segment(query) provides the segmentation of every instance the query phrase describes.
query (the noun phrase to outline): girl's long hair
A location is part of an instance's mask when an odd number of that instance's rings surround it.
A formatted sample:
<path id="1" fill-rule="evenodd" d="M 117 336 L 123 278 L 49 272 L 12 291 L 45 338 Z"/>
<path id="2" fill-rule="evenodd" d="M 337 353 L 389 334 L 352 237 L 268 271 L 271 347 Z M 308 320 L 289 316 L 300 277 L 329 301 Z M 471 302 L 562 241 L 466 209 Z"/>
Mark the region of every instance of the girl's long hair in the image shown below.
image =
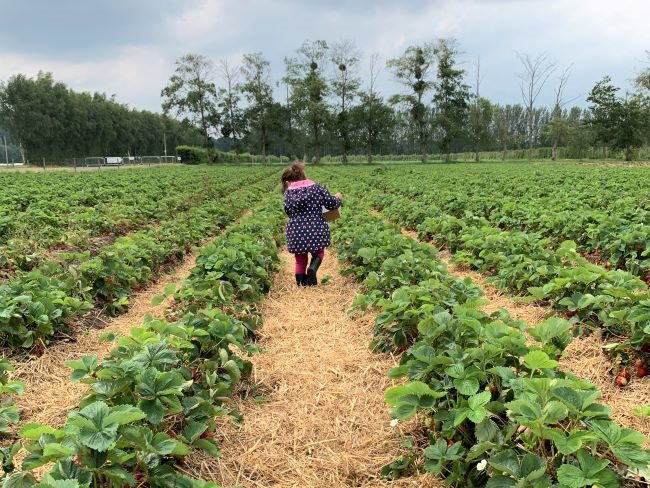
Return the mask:
<path id="1" fill-rule="evenodd" d="M 295 161 L 292 165 L 285 169 L 283 173 L 281 178 L 282 188 L 283 194 L 289 188 L 290 183 L 307 179 L 306 178 L 305 169 L 305 164 L 301 161 Z"/>

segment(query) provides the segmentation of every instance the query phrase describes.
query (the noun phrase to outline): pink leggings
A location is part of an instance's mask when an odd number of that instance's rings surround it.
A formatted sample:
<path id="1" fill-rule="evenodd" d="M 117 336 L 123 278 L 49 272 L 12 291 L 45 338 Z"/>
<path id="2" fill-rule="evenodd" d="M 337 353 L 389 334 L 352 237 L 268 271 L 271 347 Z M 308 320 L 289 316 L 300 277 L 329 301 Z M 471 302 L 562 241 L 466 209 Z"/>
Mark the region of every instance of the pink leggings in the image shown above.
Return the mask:
<path id="1" fill-rule="evenodd" d="M 309 259 L 308 253 L 302 253 L 300 254 L 295 254 L 295 274 L 305 274 L 307 269 L 308 263 L 308 257 Z M 321 260 L 324 259 L 325 250 L 323 249 L 311 254 L 314 256 L 317 256 L 321 258 Z"/>

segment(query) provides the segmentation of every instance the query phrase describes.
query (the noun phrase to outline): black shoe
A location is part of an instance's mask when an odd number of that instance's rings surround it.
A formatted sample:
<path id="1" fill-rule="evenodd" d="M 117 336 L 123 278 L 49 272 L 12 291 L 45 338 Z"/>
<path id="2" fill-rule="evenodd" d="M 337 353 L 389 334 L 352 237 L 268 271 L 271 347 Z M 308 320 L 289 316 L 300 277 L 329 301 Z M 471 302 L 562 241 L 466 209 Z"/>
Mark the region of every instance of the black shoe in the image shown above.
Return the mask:
<path id="1" fill-rule="evenodd" d="M 323 260 L 318 256 L 313 256 L 310 264 L 307 270 L 306 279 L 306 286 L 314 286 L 318 284 L 317 277 L 317 272 Z"/>
<path id="2" fill-rule="evenodd" d="M 295 274 L 296 282 L 297 285 L 300 286 L 307 286 L 306 283 L 307 275 L 305 274 Z"/>

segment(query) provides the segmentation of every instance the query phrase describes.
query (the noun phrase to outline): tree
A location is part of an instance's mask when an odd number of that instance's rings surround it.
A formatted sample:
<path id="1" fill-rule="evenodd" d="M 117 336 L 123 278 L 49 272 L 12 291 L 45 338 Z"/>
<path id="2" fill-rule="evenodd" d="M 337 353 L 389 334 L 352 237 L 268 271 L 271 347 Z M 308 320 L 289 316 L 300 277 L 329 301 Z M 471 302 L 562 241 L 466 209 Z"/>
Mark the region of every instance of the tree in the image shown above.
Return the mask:
<path id="1" fill-rule="evenodd" d="M 604 150 L 604 156 L 607 157 L 607 148 L 611 145 L 615 138 L 616 124 L 616 114 L 618 110 L 617 106 L 619 102 L 617 98 L 617 94 L 618 88 L 613 85 L 609 76 L 604 76 L 592 89 L 587 99 L 591 104 L 590 109 L 591 115 L 590 122 L 595 134 L 596 141 L 602 142 Z"/>
<path id="2" fill-rule="evenodd" d="M 526 109 L 528 145 L 528 158 L 531 159 L 535 138 L 535 104 L 538 97 L 549 78 L 556 69 L 556 63 L 549 61 L 547 55 L 542 54 L 532 59 L 528 54 L 516 53 L 525 71 L 519 75 L 521 81 L 520 86 L 521 94 L 524 105 Z"/>
<path id="3" fill-rule="evenodd" d="M 162 107 L 165 114 L 175 109 L 177 116 L 181 116 L 194 123 L 200 128 L 204 136 L 206 147 L 211 149 L 213 145 L 210 135 L 219 123 L 219 116 L 217 110 L 217 91 L 213 79 L 213 67 L 211 61 L 200 55 L 188 54 L 176 61 L 174 74 L 170 78 L 168 86 L 162 90 L 161 95 L 164 99 Z"/>
<path id="4" fill-rule="evenodd" d="M 481 79 L 480 64 L 480 56 L 477 60 L 475 84 L 474 102 L 470 116 L 471 124 L 471 132 L 475 155 L 475 162 L 479 162 L 480 160 L 479 146 L 482 138 L 485 134 L 485 129 L 482 116 L 480 90 Z"/>
<path id="5" fill-rule="evenodd" d="M 226 59 L 218 60 L 217 69 L 220 78 L 225 86 L 218 88 L 217 95 L 217 106 L 219 110 L 219 118 L 221 122 L 221 133 L 223 137 L 232 139 L 234 143 L 235 148 L 239 150 L 239 140 L 242 136 L 243 112 L 239 104 L 241 99 L 239 81 L 241 70 L 237 65 L 233 65 L 230 61 Z"/>
<path id="6" fill-rule="evenodd" d="M 465 70 L 456 68 L 456 57 L 458 53 L 455 41 L 442 39 L 438 44 L 436 51 L 438 63 L 437 76 L 433 100 L 435 109 L 435 117 L 436 131 L 439 135 L 437 140 L 440 151 L 444 154 L 447 162 L 450 158 L 451 144 L 462 135 L 467 123 L 469 104 L 469 86 L 464 83 Z"/>
<path id="7" fill-rule="evenodd" d="M 427 125 L 426 108 L 423 102 L 424 96 L 433 88 L 434 83 L 430 76 L 431 69 L 435 62 L 436 49 L 432 43 L 426 43 L 421 46 L 409 46 L 401 57 L 388 60 L 386 65 L 393 73 L 397 81 L 413 92 L 395 96 L 390 100 L 394 104 L 404 102 L 409 106 L 411 118 L 417 127 L 417 135 L 422 161 L 426 161 L 427 153 L 427 142 L 429 138 L 430 131 Z"/>
<path id="8" fill-rule="evenodd" d="M 597 138 L 607 146 L 624 151 L 626 161 L 633 160 L 634 151 L 643 144 L 644 131 L 650 123 L 650 100 L 646 96 L 639 94 L 633 96 L 617 97 L 618 88 L 611 84 L 611 80 L 607 75 L 594 86 L 587 100 L 591 102 L 591 119 L 592 125 L 595 129 Z"/>
<path id="9" fill-rule="evenodd" d="M 249 104 L 246 114 L 250 127 L 251 135 L 257 149 L 265 161 L 269 140 L 269 132 L 271 128 L 272 107 L 273 103 L 272 90 L 270 83 L 270 62 L 263 57 L 262 53 L 244 54 L 242 70 L 244 82 L 241 88 L 246 97 Z"/>
<path id="10" fill-rule="evenodd" d="M 357 70 L 359 62 L 359 55 L 357 49 L 352 41 L 342 41 L 333 45 L 331 49 L 331 61 L 335 67 L 335 74 L 331 80 L 332 90 L 339 100 L 338 112 L 336 116 L 336 126 L 338 134 L 341 138 L 342 154 L 342 162 L 347 164 L 347 153 L 351 149 L 350 132 L 350 123 L 349 112 L 350 106 L 361 84 L 361 81 L 357 74 Z"/>
<path id="11" fill-rule="evenodd" d="M 355 131 L 359 145 L 365 148 L 367 152 L 368 163 L 372 163 L 372 155 L 386 140 L 390 138 L 395 122 L 392 109 L 384 103 L 383 99 L 371 90 L 360 92 L 360 103 L 351 109 L 351 120 L 352 124 L 356 129 Z"/>
<path id="12" fill-rule="evenodd" d="M 321 40 L 311 42 L 307 41 L 297 50 L 297 56 L 293 58 L 285 58 L 286 72 L 284 80 L 291 88 L 290 101 L 292 112 L 300 117 L 303 127 L 308 135 L 309 145 L 313 152 L 313 157 L 316 162 L 320 161 L 324 130 L 329 121 L 330 114 L 326 99 L 329 94 L 329 88 L 324 76 L 325 64 L 329 48 L 326 42 Z"/>
<path id="13" fill-rule="evenodd" d="M 499 144 L 502 149 L 502 160 L 505 161 L 508 147 L 510 140 L 510 127 L 508 121 L 508 115 L 505 107 L 497 107 L 497 113 L 495 127 L 495 137 Z"/>
<path id="14" fill-rule="evenodd" d="M 635 79 L 635 83 L 637 87 L 640 91 L 644 91 L 650 93 L 650 67 L 647 67 L 639 73 Z M 650 50 L 646 51 L 648 59 L 648 63 L 650 63 Z"/>
<path id="15" fill-rule="evenodd" d="M 556 162 L 558 146 L 565 143 L 569 128 L 568 124 L 563 114 L 563 109 L 567 102 L 564 97 L 564 93 L 571 71 L 571 67 L 567 67 L 559 78 L 558 86 L 554 89 L 555 97 L 554 106 L 551 115 L 551 119 L 549 127 L 549 135 L 552 141 L 552 160 Z"/>
<path id="16" fill-rule="evenodd" d="M 480 151 L 489 148 L 492 142 L 492 133 L 491 128 L 494 122 L 495 114 L 495 106 L 486 98 L 480 97 L 478 101 L 471 104 L 469 112 L 471 142 L 475 155 L 475 161 L 480 162 Z"/>
<path id="17" fill-rule="evenodd" d="M 381 132 L 380 125 L 381 121 L 375 119 L 388 111 L 392 110 L 387 106 L 375 106 L 377 102 L 383 102 L 375 93 L 375 84 L 380 71 L 378 64 L 379 56 L 376 52 L 370 55 L 369 66 L 369 78 L 368 89 L 364 98 L 362 95 L 363 116 L 360 117 L 363 122 L 366 135 L 365 145 L 367 157 L 367 162 L 371 165 L 374 143 L 373 134 L 377 134 Z"/>

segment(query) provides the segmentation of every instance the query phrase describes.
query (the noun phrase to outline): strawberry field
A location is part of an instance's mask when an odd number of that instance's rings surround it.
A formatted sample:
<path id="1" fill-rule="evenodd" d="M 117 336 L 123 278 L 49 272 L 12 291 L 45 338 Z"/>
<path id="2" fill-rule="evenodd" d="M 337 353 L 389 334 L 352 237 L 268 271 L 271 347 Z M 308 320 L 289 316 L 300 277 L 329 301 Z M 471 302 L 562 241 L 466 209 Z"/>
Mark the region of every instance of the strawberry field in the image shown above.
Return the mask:
<path id="1" fill-rule="evenodd" d="M 400 366 L 389 372 L 393 378 L 407 378 L 409 382 L 386 391 L 386 401 L 394 407 L 392 414 L 399 421 L 417 417 L 420 430 L 411 441 L 412 452 L 385 467 L 384 475 L 396 478 L 420 468 L 438 474 L 455 486 L 569 486 L 647 486 L 649 456 L 644 435 L 611 422 L 611 408 L 597 402 L 601 394 L 593 385 L 559 369 L 559 361 L 572 338 L 603 330 L 603 346 L 611 360 L 611 382 L 622 388 L 639 381 L 647 403 L 647 365 L 650 358 L 650 320 L 648 314 L 648 239 L 647 200 L 650 174 L 646 168 L 530 165 L 447 165 L 366 169 L 365 173 L 350 168 L 328 173 L 333 185 L 343 186 L 358 199 L 337 231 L 339 253 L 346 261 L 346 271 L 362 282 L 367 293 L 356 301 L 359 308 L 378 308 L 373 348 L 401 354 Z M 449 274 L 437 251 L 450 252 L 452 262 L 480 271 L 489 283 L 522 300 L 549 307 L 548 319 L 534 327 L 511 319 L 506 312 L 488 316 L 477 304 L 482 291 L 473 284 Z M 386 220 L 418 232 L 420 241 L 414 241 Z M 641 402 L 631 406 L 640 416 L 648 413 Z"/>
<path id="2" fill-rule="evenodd" d="M 362 394 L 382 396 L 384 422 L 398 429 L 382 443 L 391 460 L 367 478 L 351 478 L 330 486 L 439 486 L 422 481 L 426 472 L 452 486 L 556 488 L 649 486 L 650 382 L 646 375 L 650 359 L 650 168 L 559 164 L 455 164 L 451 165 L 309 166 L 309 177 L 344 195 L 343 217 L 332 225 L 331 265 L 359 290 L 351 296 L 336 296 L 350 316 L 370 318 L 371 329 L 360 345 L 386 360 L 389 386 Z M 277 187 L 280 167 L 204 167 L 198 166 L 92 173 L 2 174 L 1 217 L 0 339 L 6 359 L 0 363 L 3 487 L 104 487 L 226 487 L 231 422 L 268 414 L 270 430 L 283 421 L 280 406 L 284 391 L 257 360 L 265 355 L 265 302 L 311 307 L 308 314 L 296 309 L 297 327 L 317 330 L 317 315 L 334 316 L 318 295 L 338 292 L 328 280 L 312 290 L 277 285 L 283 246 L 284 215 Z M 98 340 L 113 342 L 107 356 L 77 351 L 69 361 L 69 384 L 86 385 L 66 419 L 57 425 L 36 422 L 21 413 L 16 395 L 33 395 L 11 371 L 13 362 L 23 371 L 62 342 L 75 340 L 92 329 L 88 317 L 126 315 L 141 294 L 193 254 L 190 274 L 152 299 L 155 304 L 166 303 L 163 314 L 132 324 L 127 333 L 97 331 Z M 609 366 L 606 381 L 620 391 L 638 390 L 640 401 L 616 404 L 593 384 L 565 369 L 569 344 L 597 334 Z M 314 426 L 304 449 L 317 460 L 330 454 L 312 450 L 321 443 L 346 444 L 335 430 L 348 419 L 363 424 L 364 414 L 343 413 L 348 400 L 353 413 L 358 399 L 337 397 L 336 419 L 323 416 L 323 432 Z M 546 317 L 537 324 L 514 319 L 507 309 L 485 312 L 485 286 L 495 287 L 514 301 L 543 309 Z M 330 386 L 325 369 L 312 385 L 301 370 L 289 375 L 308 400 L 304 422 L 313 422 Z M 242 486 L 273 486 L 251 467 L 240 480 Z M 253 453 L 277 434 L 258 431 L 243 454 Z M 456 276 L 451 267 L 479 272 L 480 282 Z M 294 428 L 285 452 L 302 450 Z M 345 374 L 330 357 L 315 362 L 334 369 L 339 378 Z M 633 429 L 619 412 L 622 408 L 639 419 Z M 226 454 L 213 471 L 205 459 L 218 459 Z M 300 464 L 281 472 L 309 471 Z M 352 374 L 366 375 L 369 368 L 361 365 Z"/>

